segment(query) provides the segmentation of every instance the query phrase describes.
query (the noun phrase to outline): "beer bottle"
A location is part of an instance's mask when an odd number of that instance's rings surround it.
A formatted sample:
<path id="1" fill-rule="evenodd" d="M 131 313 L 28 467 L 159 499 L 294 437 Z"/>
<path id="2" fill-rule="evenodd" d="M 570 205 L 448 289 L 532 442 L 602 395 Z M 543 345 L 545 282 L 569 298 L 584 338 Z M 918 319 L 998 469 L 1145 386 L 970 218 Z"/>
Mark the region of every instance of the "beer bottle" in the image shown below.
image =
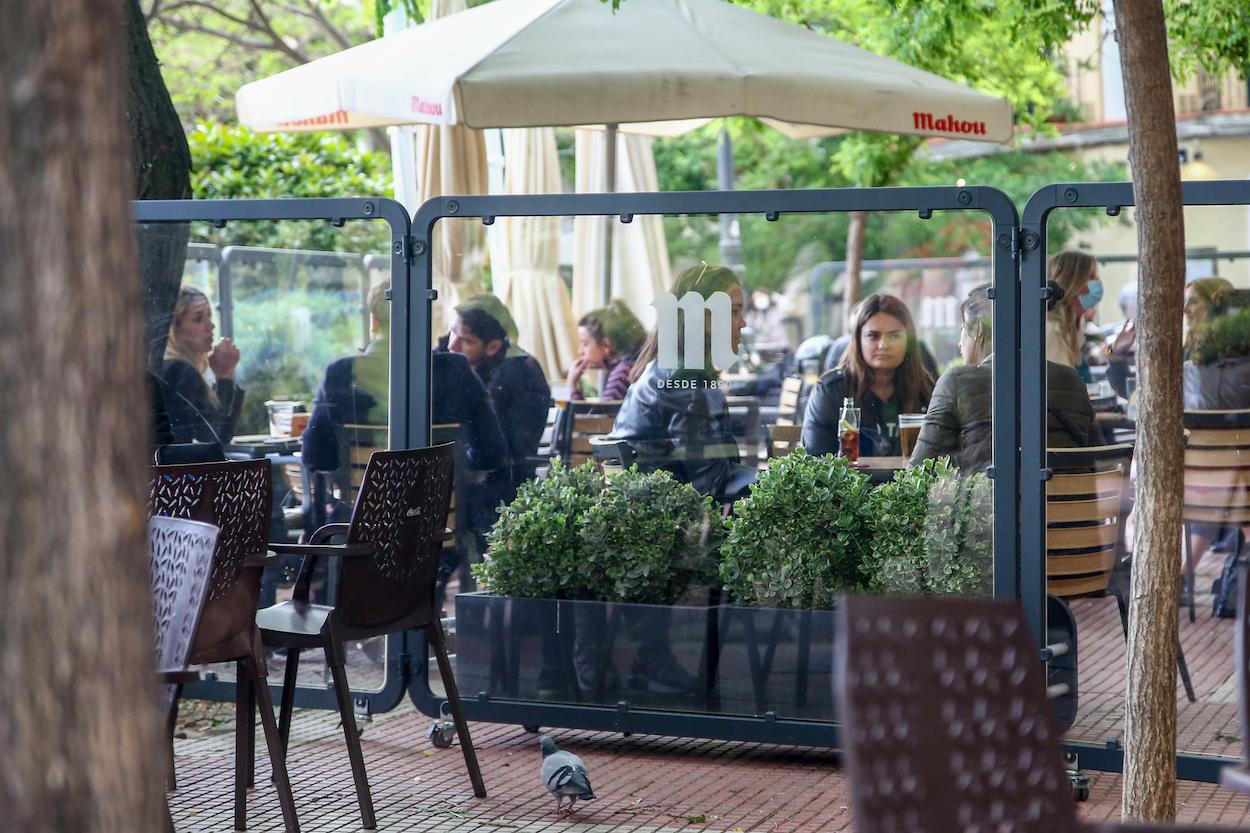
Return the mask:
<path id="1" fill-rule="evenodd" d="M 840 448 L 839 455 L 844 457 L 853 462 L 858 461 L 860 450 L 860 411 L 855 405 L 853 398 L 847 396 L 843 402 L 839 420 L 840 438 Z"/>

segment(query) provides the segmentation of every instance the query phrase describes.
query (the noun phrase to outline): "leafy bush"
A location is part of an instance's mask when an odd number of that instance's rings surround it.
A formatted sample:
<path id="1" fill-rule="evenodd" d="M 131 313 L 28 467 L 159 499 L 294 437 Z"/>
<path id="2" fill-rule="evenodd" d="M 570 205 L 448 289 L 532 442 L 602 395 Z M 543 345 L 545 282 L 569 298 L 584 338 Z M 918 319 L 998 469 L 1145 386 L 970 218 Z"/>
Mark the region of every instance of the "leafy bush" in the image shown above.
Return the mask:
<path id="1" fill-rule="evenodd" d="M 992 495 L 988 480 L 980 474 L 964 479 L 945 456 L 896 473 L 893 480 L 875 489 L 865 507 L 872 545 L 863 565 L 869 577 L 869 589 L 880 592 L 917 595 L 928 594 L 976 595 L 987 593 L 992 573 Z"/>
<path id="2" fill-rule="evenodd" d="M 515 500 L 501 509 L 499 518 L 487 535 L 489 551 L 484 562 L 473 566 L 473 574 L 485 586 L 499 595 L 539 598 L 591 599 L 596 585 L 592 582 L 583 544 L 582 519 L 603 489 L 603 481 L 591 463 L 568 469 L 556 460 L 547 478 L 523 483 Z"/>
<path id="3" fill-rule="evenodd" d="M 1194 345 L 1190 357 L 1199 364 L 1208 364 L 1220 359 L 1238 357 L 1250 355 L 1250 309 L 1240 309 L 1232 312 L 1222 313 L 1214 310 L 1209 314 L 1196 326 L 1193 338 Z"/>
<path id="4" fill-rule="evenodd" d="M 773 463 L 772 467 L 762 474 L 748 497 L 737 501 L 722 552 L 720 576 L 739 603 L 773 607 L 824 608 L 831 606 L 834 593 L 863 588 L 865 575 L 861 570 L 867 542 L 863 510 L 870 491 L 868 477 L 852 468 L 846 459 L 827 455 L 815 457 L 800 448 Z"/>
<path id="5" fill-rule="evenodd" d="M 716 577 L 715 553 L 725 533 L 712 499 L 699 494 L 690 484 L 678 482 L 667 471 L 640 473 L 636 467 L 610 476 L 608 484 L 584 517 L 584 554 L 600 599 L 653 604 L 674 604 L 691 585 L 712 583 Z"/>

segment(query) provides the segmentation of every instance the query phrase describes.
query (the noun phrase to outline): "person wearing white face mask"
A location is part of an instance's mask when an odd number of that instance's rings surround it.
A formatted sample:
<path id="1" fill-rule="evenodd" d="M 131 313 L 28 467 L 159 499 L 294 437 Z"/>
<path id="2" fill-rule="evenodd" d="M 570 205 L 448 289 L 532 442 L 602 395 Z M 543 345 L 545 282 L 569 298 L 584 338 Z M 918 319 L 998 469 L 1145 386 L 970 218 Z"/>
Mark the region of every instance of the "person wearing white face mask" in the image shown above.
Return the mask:
<path id="1" fill-rule="evenodd" d="M 1096 261 L 1092 255 L 1074 250 L 1065 250 L 1051 257 L 1048 268 L 1048 279 L 1062 290 L 1062 296 L 1048 314 L 1046 325 L 1046 358 L 1079 370 L 1083 362 L 1084 335 L 1082 329 L 1086 314 L 1095 308 L 1102 295 L 1102 285 L 1098 277 Z"/>

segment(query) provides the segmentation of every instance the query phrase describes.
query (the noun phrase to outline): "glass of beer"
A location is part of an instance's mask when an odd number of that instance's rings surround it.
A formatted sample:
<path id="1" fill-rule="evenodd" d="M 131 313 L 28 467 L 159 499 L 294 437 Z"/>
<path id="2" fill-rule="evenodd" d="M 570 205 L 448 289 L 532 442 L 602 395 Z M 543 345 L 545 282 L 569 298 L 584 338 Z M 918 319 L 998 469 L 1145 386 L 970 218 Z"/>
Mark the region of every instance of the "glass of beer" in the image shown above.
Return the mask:
<path id="1" fill-rule="evenodd" d="M 910 458 L 912 454 L 925 418 L 924 413 L 918 414 L 899 414 L 899 432 L 902 457 Z"/>
<path id="2" fill-rule="evenodd" d="M 845 457 L 852 462 L 858 461 L 860 452 L 860 413 L 853 400 L 849 397 L 844 400 L 840 415 L 839 423 L 840 441 L 839 456 Z"/>

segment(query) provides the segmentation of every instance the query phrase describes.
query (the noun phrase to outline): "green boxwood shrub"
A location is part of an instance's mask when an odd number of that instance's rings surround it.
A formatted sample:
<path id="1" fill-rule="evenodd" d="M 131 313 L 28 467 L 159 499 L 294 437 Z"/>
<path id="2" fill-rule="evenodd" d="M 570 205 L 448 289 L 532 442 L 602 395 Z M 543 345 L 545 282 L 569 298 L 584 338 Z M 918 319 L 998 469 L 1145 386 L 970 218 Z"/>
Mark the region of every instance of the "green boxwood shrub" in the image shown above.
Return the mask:
<path id="1" fill-rule="evenodd" d="M 725 533 L 712 498 L 701 495 L 690 484 L 678 482 L 666 470 L 643 474 L 635 468 L 609 476 L 608 484 L 587 512 L 583 522 L 583 550 L 598 598 L 635 603 L 674 604 L 690 586 L 711 584 L 717 577 L 715 554 Z"/>
<path id="2" fill-rule="evenodd" d="M 575 599 L 592 598 L 597 585 L 591 578 L 583 548 L 582 519 L 604 488 L 602 478 L 591 463 L 569 469 L 555 461 L 547 478 L 522 483 L 515 500 L 500 510 L 499 518 L 487 535 L 489 551 L 485 561 L 472 567 L 475 578 L 498 595 L 523 597 Z"/>
<path id="3" fill-rule="evenodd" d="M 864 511 L 872 540 L 863 565 L 872 591 L 895 594 L 922 595 L 936 594 L 977 595 L 988 593 L 992 576 L 992 494 L 989 482 L 980 474 L 964 478 L 945 456 L 896 473 L 893 480 L 874 489 Z"/>
<path id="4" fill-rule="evenodd" d="M 869 543 L 864 512 L 870 489 L 868 477 L 852 468 L 846 459 L 830 455 L 810 456 L 801 447 L 789 455 L 774 461 L 769 471 L 763 472 L 747 497 L 737 501 L 722 550 L 720 576 L 739 604 L 789 608 L 829 608 L 836 593 L 864 588 L 866 576 L 861 567 Z"/>

